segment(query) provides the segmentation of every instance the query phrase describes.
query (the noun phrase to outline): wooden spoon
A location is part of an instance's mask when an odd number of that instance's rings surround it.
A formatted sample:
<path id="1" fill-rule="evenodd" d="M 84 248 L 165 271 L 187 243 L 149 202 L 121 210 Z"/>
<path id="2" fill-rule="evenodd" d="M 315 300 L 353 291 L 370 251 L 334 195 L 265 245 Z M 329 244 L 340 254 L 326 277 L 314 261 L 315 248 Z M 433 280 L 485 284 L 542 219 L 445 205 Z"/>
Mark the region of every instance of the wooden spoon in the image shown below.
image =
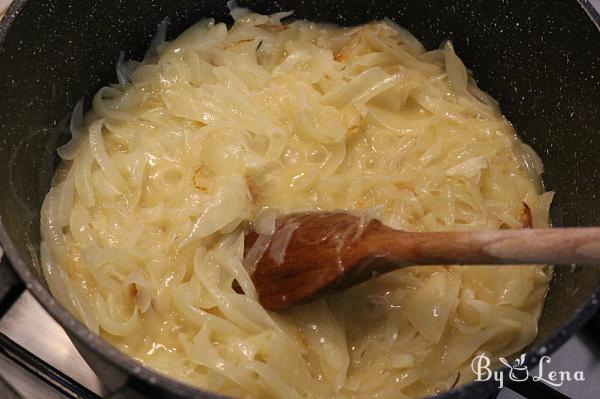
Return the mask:
<path id="1" fill-rule="evenodd" d="M 386 272 L 411 265 L 494 264 L 589 264 L 600 263 L 600 227 L 579 228 L 525 229 L 490 231 L 449 232 L 413 232 L 399 231 L 385 226 L 379 221 L 343 212 L 289 214 L 278 219 L 274 234 L 261 235 L 252 230 L 246 233 L 244 263 L 250 273 L 261 303 L 266 309 L 282 309 L 311 299 L 316 296 L 340 290 Z"/>

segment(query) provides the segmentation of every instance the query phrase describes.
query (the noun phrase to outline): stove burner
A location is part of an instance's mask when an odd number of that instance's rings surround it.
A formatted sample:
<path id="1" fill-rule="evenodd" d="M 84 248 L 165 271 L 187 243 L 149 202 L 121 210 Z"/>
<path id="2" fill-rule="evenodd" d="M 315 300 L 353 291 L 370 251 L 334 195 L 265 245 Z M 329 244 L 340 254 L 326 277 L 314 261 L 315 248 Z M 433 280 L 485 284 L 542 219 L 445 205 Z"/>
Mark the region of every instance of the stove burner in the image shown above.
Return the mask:
<path id="1" fill-rule="evenodd" d="M 20 366 L 25 369 L 37 378 L 45 382 L 47 385 L 61 394 L 66 398 L 81 399 L 98 399 L 102 398 L 46 362 L 45 362 L 15 342 L 4 334 L 0 332 L 0 353 Z"/>

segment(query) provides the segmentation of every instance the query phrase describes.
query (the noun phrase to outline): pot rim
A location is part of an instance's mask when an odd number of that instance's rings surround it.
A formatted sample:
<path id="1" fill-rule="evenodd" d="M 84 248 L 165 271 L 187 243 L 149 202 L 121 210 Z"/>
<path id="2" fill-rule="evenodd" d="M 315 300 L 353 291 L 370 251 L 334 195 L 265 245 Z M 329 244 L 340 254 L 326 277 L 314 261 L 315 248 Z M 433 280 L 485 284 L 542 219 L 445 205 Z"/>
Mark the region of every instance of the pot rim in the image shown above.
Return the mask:
<path id="1" fill-rule="evenodd" d="M 58 302 L 50 293 L 35 274 L 31 272 L 23 259 L 16 249 L 5 229 L 0 216 L 0 243 L 11 265 L 30 292 L 43 307 L 70 335 L 74 335 L 98 356 L 127 375 L 141 380 L 151 386 L 157 386 L 169 393 L 181 397 L 199 397 L 207 399 L 232 399 L 232 398 L 202 389 L 158 372 L 122 352 L 92 332 Z M 525 364 L 528 368 L 535 366 L 543 355 L 550 355 L 567 341 L 600 307 L 600 288 L 599 286 L 586 302 L 574 312 L 573 317 L 537 346 L 527 350 Z M 444 399 L 474 397 L 493 392 L 498 383 L 493 380 L 487 381 L 473 381 L 439 394 L 424 399 Z M 12 24 L 28 0 L 13 0 L 0 23 L 0 46 L 1 46 Z M 583 8 L 600 32 L 600 10 L 596 10 L 589 0 L 574 0 Z M 507 375 L 508 366 L 496 369 L 502 371 L 502 376 Z M 127 380 L 123 385 L 127 385 Z"/>

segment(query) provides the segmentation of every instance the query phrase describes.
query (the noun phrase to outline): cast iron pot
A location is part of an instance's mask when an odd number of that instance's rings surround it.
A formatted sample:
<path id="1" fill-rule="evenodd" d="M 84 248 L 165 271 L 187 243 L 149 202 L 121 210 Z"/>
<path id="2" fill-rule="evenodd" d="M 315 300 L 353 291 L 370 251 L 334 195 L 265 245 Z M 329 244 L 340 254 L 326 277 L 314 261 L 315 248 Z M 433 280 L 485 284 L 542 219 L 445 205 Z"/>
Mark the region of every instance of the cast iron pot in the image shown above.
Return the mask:
<path id="1" fill-rule="evenodd" d="M 39 212 L 57 161 L 54 149 L 68 139 L 67 124 L 72 107 L 82 95 L 87 101 L 103 85 L 116 81 L 114 65 L 122 49 L 130 58 L 141 59 L 158 24 L 167 15 L 171 21 L 169 36 L 173 37 L 202 17 L 211 17 L 230 22 L 224 0 L 198 0 L 164 1 L 156 0 L 34 1 L 16 0 L 0 25 L 0 241 L 17 276 L 53 317 L 63 326 L 85 358 L 107 386 L 110 397 L 134 397 L 138 391 L 141 396 L 215 398 L 219 396 L 184 384 L 154 372 L 113 348 L 83 326 L 52 298 L 36 266 L 39 242 Z M 576 226 L 600 225 L 600 49 L 599 16 L 586 0 L 510 0 L 496 1 L 474 0 L 293 0 L 265 1 L 252 0 L 239 3 L 263 13 L 294 9 L 297 17 L 349 25 L 387 17 L 410 30 L 429 48 L 435 48 L 446 38 L 452 38 L 457 52 L 472 70 L 480 86 L 495 97 L 524 140 L 540 154 L 546 167 L 545 187 L 556 192 L 552 214 L 555 226 Z M 600 267 L 557 266 L 540 322 L 539 334 L 528 350 L 528 365 L 536 364 L 543 353 L 550 353 L 563 343 L 597 308 Z M 437 397 L 442 398 L 484 397 L 497 383 L 469 383 Z M 4 283 L 18 281 L 5 263 L 0 275 Z M 9 297 L 19 290 L 9 290 Z"/>

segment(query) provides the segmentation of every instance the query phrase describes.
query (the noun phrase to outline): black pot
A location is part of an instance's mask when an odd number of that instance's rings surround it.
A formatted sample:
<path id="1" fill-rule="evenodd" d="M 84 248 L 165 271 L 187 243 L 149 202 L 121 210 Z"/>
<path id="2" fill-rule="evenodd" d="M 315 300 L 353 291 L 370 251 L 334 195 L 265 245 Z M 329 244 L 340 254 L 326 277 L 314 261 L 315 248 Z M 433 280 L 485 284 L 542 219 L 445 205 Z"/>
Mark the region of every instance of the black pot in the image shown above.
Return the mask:
<path id="1" fill-rule="evenodd" d="M 34 1 L 16 0 L 0 24 L 0 241 L 18 276 L 52 316 L 64 327 L 89 363 L 116 397 L 134 397 L 132 389 L 153 397 L 180 397 L 215 398 L 219 396 L 189 386 L 145 368 L 92 334 L 51 297 L 35 265 L 39 241 L 39 212 L 57 161 L 54 149 L 68 138 L 67 124 L 72 107 L 82 95 L 87 99 L 102 86 L 116 80 L 114 66 L 121 49 L 131 58 L 141 59 L 159 22 L 167 15 L 171 20 L 169 36 L 173 37 L 200 18 L 212 16 L 230 22 L 224 0 L 160 1 L 156 0 Z M 253 1 L 239 3 L 262 13 L 294 9 L 297 17 L 349 25 L 387 17 L 410 30 L 429 48 L 436 48 L 445 38 L 451 38 L 459 55 L 472 70 L 481 88 L 495 97 L 524 140 L 540 154 L 546 167 L 544 178 L 547 189 L 556 191 L 552 214 L 555 226 L 600 226 L 600 33 L 597 28 L 600 18 L 585 0 L 511 0 L 495 1 L 473 0 L 367 0 L 307 0 Z M 563 343 L 597 308 L 600 267 L 558 266 L 548 294 L 537 337 L 528 352 L 529 365 L 536 363 L 543 352 L 550 353 Z M 438 398 L 481 397 L 494 388 L 495 383 L 471 383 L 443 394 Z M 10 271 L 2 270 L 0 274 L 6 284 L 11 278 Z"/>

